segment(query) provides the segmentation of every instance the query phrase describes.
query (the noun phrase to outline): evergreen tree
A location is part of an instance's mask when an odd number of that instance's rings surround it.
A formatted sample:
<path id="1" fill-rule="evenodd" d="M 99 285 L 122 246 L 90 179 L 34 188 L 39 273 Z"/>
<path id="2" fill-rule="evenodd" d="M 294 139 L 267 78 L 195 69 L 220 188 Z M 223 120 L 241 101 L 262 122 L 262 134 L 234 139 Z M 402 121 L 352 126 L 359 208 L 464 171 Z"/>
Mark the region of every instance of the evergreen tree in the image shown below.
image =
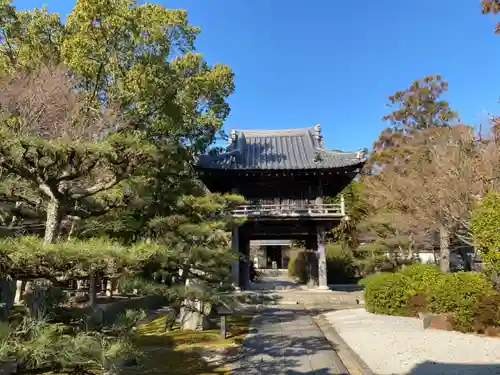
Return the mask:
<path id="1" fill-rule="evenodd" d="M 112 0 L 106 1 L 78 0 L 66 23 L 61 23 L 60 16 L 45 10 L 17 11 L 10 1 L 0 2 L 0 27 L 3 37 L 0 43 L 0 64 L 4 89 L 0 95 L 1 114 L 0 129 L 1 206 L 4 223 L 31 224 L 30 220 L 45 222 L 45 251 L 61 251 L 61 257 L 73 241 L 81 239 L 90 243 L 96 238 L 105 236 L 127 248 L 142 249 L 145 255 L 129 263 L 141 265 L 143 274 L 152 270 L 167 270 L 171 275 L 182 269 L 184 279 L 202 279 L 209 295 L 227 278 L 232 255 L 228 243 L 228 231 L 234 223 L 229 214 L 231 207 L 242 202 L 240 196 L 207 194 L 194 175 L 190 165 L 199 154 L 205 152 L 221 132 L 223 122 L 230 112 L 226 98 L 234 91 L 233 74 L 229 67 L 221 64 L 210 65 L 194 50 L 199 28 L 189 25 L 186 11 L 168 9 L 156 4 L 138 4 L 133 0 Z M 120 262 L 119 253 L 126 259 L 126 252 L 113 252 L 113 262 Z M 83 244 L 78 251 L 87 252 Z M 107 259 L 103 252 L 99 259 Z"/>

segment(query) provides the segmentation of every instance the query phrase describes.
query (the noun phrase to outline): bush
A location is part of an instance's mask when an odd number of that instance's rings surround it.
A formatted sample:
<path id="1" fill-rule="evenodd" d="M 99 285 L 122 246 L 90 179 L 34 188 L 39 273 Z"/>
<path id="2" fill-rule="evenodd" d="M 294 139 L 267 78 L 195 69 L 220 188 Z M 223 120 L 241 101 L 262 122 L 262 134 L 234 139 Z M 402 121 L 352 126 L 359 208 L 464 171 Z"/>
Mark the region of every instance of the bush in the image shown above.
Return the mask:
<path id="1" fill-rule="evenodd" d="M 500 193 L 491 193 L 486 195 L 480 203 L 475 209 L 472 214 L 470 227 L 476 246 L 481 250 L 481 257 L 484 263 L 485 271 L 492 277 L 497 279 L 500 274 L 500 253 L 498 250 L 500 246 Z"/>
<path id="2" fill-rule="evenodd" d="M 134 327 L 138 325 L 141 320 L 146 319 L 147 315 L 145 311 L 141 309 L 136 310 L 132 309 L 128 309 L 122 313 L 118 315 L 118 317 L 111 327 L 111 332 L 116 335 L 124 337 L 131 333 Z"/>
<path id="3" fill-rule="evenodd" d="M 383 273 L 371 275 L 361 280 L 360 284 L 365 285 L 365 301 L 366 307 L 369 312 L 391 315 L 401 315 L 405 316 L 412 315 L 426 307 L 425 295 L 431 285 L 435 284 L 438 279 L 442 276 L 438 268 L 432 265 L 420 264 L 412 264 L 395 273 Z M 420 296 L 415 299 L 414 296 Z"/>
<path id="4" fill-rule="evenodd" d="M 426 294 L 428 291 L 430 286 L 434 285 L 441 276 L 443 275 L 440 271 L 439 267 L 434 265 L 417 263 L 404 267 L 400 272 L 403 276 L 407 278 L 410 285 L 410 295 Z"/>
<path id="5" fill-rule="evenodd" d="M 407 316 L 412 314 L 407 306 L 411 288 L 408 278 L 400 273 L 382 273 L 369 276 L 359 282 L 366 287 L 364 295 L 366 310 L 372 313 L 390 315 L 398 315 Z"/>
<path id="6" fill-rule="evenodd" d="M 287 268 L 288 272 L 288 275 L 293 278 L 297 277 L 298 278 L 299 278 L 298 274 L 297 276 L 296 261 L 299 256 L 299 254 L 302 252 L 296 252 L 290 257 Z"/>
<path id="7" fill-rule="evenodd" d="M 326 254 L 328 283 L 334 284 L 355 282 L 358 273 L 358 269 L 356 265 L 356 261 L 351 252 L 337 244 L 328 244 L 325 250 Z M 310 251 L 298 251 L 290 260 L 288 264 L 288 272 L 289 276 L 297 278 L 300 282 L 307 283 L 309 276 L 309 267 L 317 267 L 317 253 Z"/>
<path id="8" fill-rule="evenodd" d="M 449 315 L 454 329 L 464 332 L 474 330 L 482 330 L 500 325 L 500 294 L 496 293 L 492 284 L 483 274 L 471 272 L 461 272 L 446 274 L 442 274 L 436 266 L 423 264 L 415 264 L 406 267 L 397 273 L 382 273 L 370 276 L 359 282 L 365 286 L 365 304 L 367 311 L 380 314 L 410 316 L 422 311 L 429 311 L 433 313 Z"/>
<path id="9" fill-rule="evenodd" d="M 450 314 L 454 328 L 460 331 L 465 332 L 472 330 L 474 322 L 476 303 L 484 297 L 494 294 L 494 290 L 492 284 L 483 274 L 471 272 L 458 272 L 444 275 L 438 278 L 434 284 L 430 286 L 428 293 L 429 310 L 434 313 L 445 314 Z"/>
<path id="10" fill-rule="evenodd" d="M 57 314 L 59 311 L 59 307 L 68 301 L 67 295 L 63 292 L 62 288 L 53 286 L 50 281 L 43 279 L 37 279 L 39 280 L 34 280 L 28 283 L 26 289 L 24 296 L 24 301 L 29 311 L 31 316 L 35 317 L 39 315 L 44 316 Z"/>
<path id="11" fill-rule="evenodd" d="M 305 283 L 308 281 L 310 273 L 310 266 L 314 267 L 316 263 L 316 254 L 311 251 L 298 251 L 295 256 L 290 259 L 288 266 L 288 270 L 289 276 L 296 278 L 301 282 Z"/>
<path id="12" fill-rule="evenodd" d="M 481 333 L 490 327 L 500 327 L 500 293 L 497 292 L 491 295 L 483 296 L 476 302 L 474 310 L 474 330 Z"/>
<path id="13" fill-rule="evenodd" d="M 355 282 L 358 274 L 358 269 L 355 258 L 350 250 L 344 248 L 338 244 L 330 244 L 326 246 L 327 271 L 328 283 L 331 284 L 339 284 Z"/>
<path id="14" fill-rule="evenodd" d="M 92 368 L 109 369 L 119 360 L 138 354 L 131 345 L 129 341 L 118 338 L 105 336 L 97 332 L 78 332 L 59 324 L 51 324 L 45 317 L 32 318 L 27 316 L 18 326 L 3 326 L 0 333 L 0 342 L 8 342 L 8 349 L 0 353 L 0 359 L 14 358 L 18 360 L 22 369 L 30 373 L 43 369 L 75 369 Z"/>

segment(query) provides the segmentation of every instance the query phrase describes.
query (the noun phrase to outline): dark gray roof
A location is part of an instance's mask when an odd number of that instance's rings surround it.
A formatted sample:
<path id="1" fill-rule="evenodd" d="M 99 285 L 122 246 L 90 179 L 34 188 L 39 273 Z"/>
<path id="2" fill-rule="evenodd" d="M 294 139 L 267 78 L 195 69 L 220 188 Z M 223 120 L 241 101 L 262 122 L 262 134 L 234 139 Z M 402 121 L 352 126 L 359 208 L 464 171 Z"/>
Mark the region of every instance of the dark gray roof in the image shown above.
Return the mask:
<path id="1" fill-rule="evenodd" d="M 324 149 L 320 126 L 316 125 L 315 127 L 281 130 L 232 130 L 227 151 L 218 155 L 203 155 L 197 161 L 195 167 L 213 169 L 278 170 L 283 169 L 289 170 L 300 169 L 327 169 L 361 165 L 366 161 L 366 150 L 355 152 L 349 152 L 333 151 Z"/>

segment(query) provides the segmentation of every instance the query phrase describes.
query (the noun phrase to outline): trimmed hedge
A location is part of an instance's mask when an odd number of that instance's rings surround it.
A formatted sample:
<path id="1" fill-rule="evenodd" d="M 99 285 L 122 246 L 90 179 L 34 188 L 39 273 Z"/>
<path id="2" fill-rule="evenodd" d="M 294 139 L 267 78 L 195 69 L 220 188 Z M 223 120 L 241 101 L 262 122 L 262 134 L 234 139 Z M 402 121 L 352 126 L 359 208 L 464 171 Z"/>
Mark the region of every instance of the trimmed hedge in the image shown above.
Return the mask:
<path id="1" fill-rule="evenodd" d="M 484 329 L 485 322 L 497 321 L 497 316 L 491 316 L 492 304 L 497 303 L 500 299 L 490 298 L 496 294 L 491 282 L 482 273 L 468 272 L 460 272 L 448 274 L 442 274 L 434 265 L 414 264 L 394 273 L 382 273 L 370 276 L 359 282 L 365 286 L 365 306 L 367 311 L 378 314 L 409 316 L 415 316 L 417 312 L 424 310 L 434 313 L 448 315 L 451 319 L 454 329 L 465 332 L 475 330 L 476 322 L 480 321 Z"/>
<path id="2" fill-rule="evenodd" d="M 435 284 L 431 285 L 428 292 L 428 298 L 429 310 L 434 313 L 442 313 L 451 315 L 454 328 L 464 332 L 471 331 L 473 327 L 477 304 L 482 298 L 493 294 L 494 290 L 492 284 L 483 274 L 470 272 L 459 272 L 443 275 L 437 280 Z"/>
<path id="3" fill-rule="evenodd" d="M 380 314 L 410 316 L 415 314 L 414 310 L 410 304 L 412 295 L 426 294 L 429 286 L 435 283 L 438 278 L 442 275 L 437 267 L 433 265 L 421 264 L 413 264 L 402 269 L 401 271 L 393 273 L 381 273 L 368 276 L 359 282 L 365 286 L 365 304 L 367 311 Z"/>
<path id="4" fill-rule="evenodd" d="M 410 285 L 408 278 L 399 273 L 381 273 L 368 276 L 359 283 L 365 286 L 365 292 L 364 297 L 366 310 L 376 314 L 395 315 L 400 315 L 405 316 L 409 315 L 408 305 Z"/>
<path id="5" fill-rule="evenodd" d="M 404 267 L 399 273 L 407 278 L 410 285 L 409 293 L 412 295 L 425 294 L 429 287 L 436 283 L 436 282 L 442 275 L 442 274 L 438 266 L 427 264 L 417 263 Z"/>

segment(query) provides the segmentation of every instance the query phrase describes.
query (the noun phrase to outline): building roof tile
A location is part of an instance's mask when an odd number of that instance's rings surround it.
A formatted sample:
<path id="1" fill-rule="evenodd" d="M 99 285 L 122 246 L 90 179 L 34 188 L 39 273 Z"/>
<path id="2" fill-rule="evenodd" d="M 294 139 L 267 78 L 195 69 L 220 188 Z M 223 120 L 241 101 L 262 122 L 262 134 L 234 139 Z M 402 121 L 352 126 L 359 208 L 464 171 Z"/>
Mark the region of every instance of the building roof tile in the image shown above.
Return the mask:
<path id="1" fill-rule="evenodd" d="M 320 125 L 314 127 L 282 130 L 232 130 L 226 152 L 216 155 L 203 155 L 197 161 L 195 166 L 199 168 L 216 169 L 270 170 L 324 169 L 338 168 L 361 165 L 366 161 L 366 150 L 355 152 L 332 151 L 324 148 Z"/>

